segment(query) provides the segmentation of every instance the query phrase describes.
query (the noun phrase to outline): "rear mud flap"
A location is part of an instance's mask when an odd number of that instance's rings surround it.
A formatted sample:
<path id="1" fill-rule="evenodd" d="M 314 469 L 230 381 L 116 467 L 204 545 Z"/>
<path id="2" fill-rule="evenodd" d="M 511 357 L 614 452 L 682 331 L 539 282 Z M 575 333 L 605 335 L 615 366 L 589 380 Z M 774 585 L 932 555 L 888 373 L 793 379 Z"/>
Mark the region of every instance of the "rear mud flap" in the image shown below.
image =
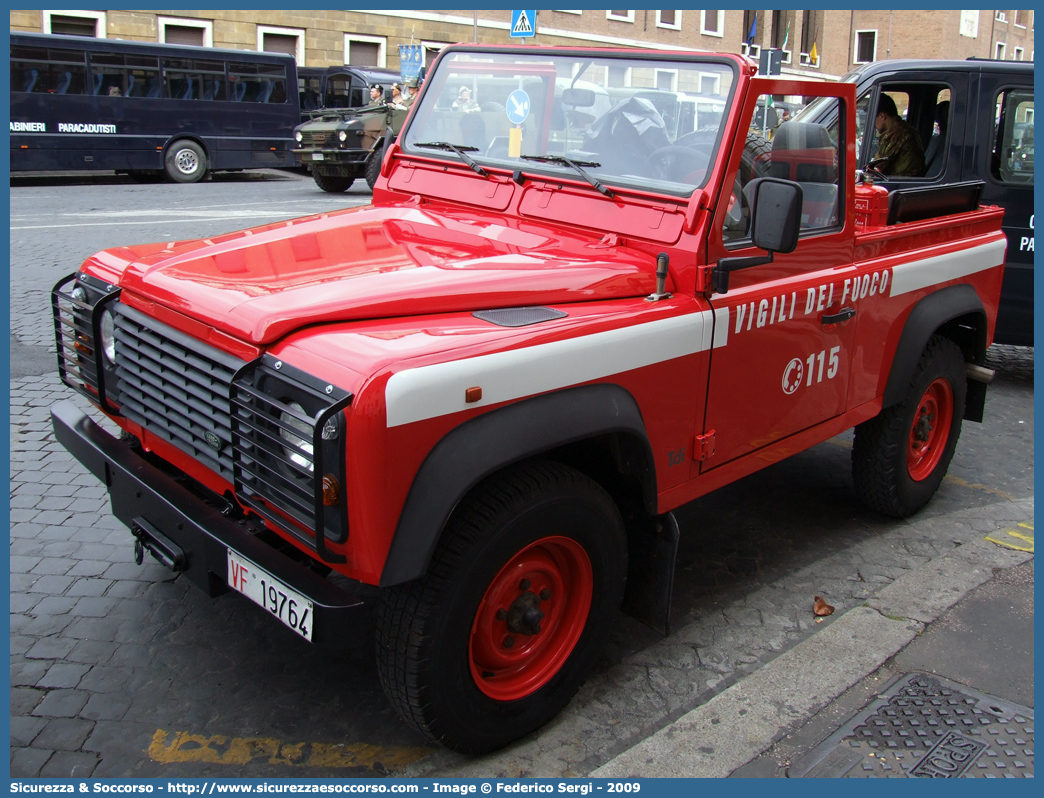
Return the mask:
<path id="1" fill-rule="evenodd" d="M 656 517 L 645 517 L 628 522 L 627 529 L 629 552 L 627 587 L 622 606 L 624 612 L 665 636 L 670 634 L 670 611 L 676 559 L 680 534 L 678 524 L 672 512 Z"/>

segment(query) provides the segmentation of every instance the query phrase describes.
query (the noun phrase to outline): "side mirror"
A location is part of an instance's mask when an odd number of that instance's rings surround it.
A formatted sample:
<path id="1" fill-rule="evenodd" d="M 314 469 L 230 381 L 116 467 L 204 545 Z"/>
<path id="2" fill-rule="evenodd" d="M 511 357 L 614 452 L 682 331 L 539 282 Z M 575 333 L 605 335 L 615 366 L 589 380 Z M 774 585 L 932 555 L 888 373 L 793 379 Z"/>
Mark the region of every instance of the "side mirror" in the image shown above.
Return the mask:
<path id="1" fill-rule="evenodd" d="M 769 252 L 764 256 L 722 258 L 712 271 L 712 291 L 723 294 L 728 291 L 730 272 L 771 263 L 775 252 L 790 253 L 796 248 L 800 232 L 803 191 L 798 183 L 777 178 L 759 178 L 750 182 L 745 189 L 751 209 L 751 236 L 753 245 Z"/>
<path id="2" fill-rule="evenodd" d="M 567 88 L 562 90 L 561 99 L 562 104 L 578 108 L 585 108 L 594 106 L 596 101 L 596 96 L 594 90 L 583 88 Z"/>

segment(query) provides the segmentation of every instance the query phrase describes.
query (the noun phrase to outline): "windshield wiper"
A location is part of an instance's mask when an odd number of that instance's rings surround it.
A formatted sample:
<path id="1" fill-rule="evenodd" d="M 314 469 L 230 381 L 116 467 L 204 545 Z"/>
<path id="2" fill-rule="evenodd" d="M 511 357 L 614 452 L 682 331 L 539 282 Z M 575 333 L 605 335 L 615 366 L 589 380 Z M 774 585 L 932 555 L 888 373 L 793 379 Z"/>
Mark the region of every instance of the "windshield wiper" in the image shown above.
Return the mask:
<path id="1" fill-rule="evenodd" d="M 478 174 L 487 178 L 490 174 L 465 153 L 470 152 L 476 152 L 479 148 L 472 146 L 457 145 L 447 142 L 426 142 L 413 145 L 417 147 L 438 149 L 452 151 L 459 156 L 466 165 Z"/>
<path id="2" fill-rule="evenodd" d="M 574 160 L 562 156 L 550 155 L 521 155 L 521 159 L 549 163 L 566 165 L 572 168 L 597 190 L 605 196 L 612 199 L 615 195 L 597 179 L 585 172 L 582 167 L 596 168 L 602 166 L 598 162 Z"/>

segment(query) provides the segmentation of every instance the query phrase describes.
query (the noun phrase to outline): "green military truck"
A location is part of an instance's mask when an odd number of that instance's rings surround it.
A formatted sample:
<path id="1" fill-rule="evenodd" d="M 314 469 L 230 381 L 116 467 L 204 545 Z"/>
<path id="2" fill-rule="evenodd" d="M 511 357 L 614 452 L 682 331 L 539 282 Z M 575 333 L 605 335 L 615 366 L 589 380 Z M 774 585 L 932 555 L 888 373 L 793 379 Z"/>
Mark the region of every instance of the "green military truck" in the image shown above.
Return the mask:
<path id="1" fill-rule="evenodd" d="M 299 164 L 309 169 L 317 185 L 324 191 L 338 193 L 348 190 L 357 178 L 364 177 L 371 190 L 379 173 L 386 139 L 394 140 L 407 116 L 408 109 L 383 98 L 379 101 L 359 108 L 329 108 L 313 113 L 311 119 L 295 128 L 294 135 L 296 146 L 293 152 Z"/>

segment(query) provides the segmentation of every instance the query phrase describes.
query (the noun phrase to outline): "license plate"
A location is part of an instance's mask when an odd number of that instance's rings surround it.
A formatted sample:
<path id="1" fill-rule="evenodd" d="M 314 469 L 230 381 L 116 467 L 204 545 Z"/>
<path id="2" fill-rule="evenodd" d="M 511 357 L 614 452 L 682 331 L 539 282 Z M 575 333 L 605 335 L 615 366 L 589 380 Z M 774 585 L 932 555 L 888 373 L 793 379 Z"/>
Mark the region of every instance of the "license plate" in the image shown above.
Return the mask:
<path id="1" fill-rule="evenodd" d="M 319 152 L 313 153 L 312 157 L 314 161 L 323 161 L 324 159 L 324 154 Z"/>
<path id="2" fill-rule="evenodd" d="M 228 581 L 229 585 L 262 607 L 290 628 L 311 642 L 312 638 L 312 624 L 314 613 L 313 603 L 272 576 L 263 569 L 232 550 L 228 548 L 227 553 Z"/>

